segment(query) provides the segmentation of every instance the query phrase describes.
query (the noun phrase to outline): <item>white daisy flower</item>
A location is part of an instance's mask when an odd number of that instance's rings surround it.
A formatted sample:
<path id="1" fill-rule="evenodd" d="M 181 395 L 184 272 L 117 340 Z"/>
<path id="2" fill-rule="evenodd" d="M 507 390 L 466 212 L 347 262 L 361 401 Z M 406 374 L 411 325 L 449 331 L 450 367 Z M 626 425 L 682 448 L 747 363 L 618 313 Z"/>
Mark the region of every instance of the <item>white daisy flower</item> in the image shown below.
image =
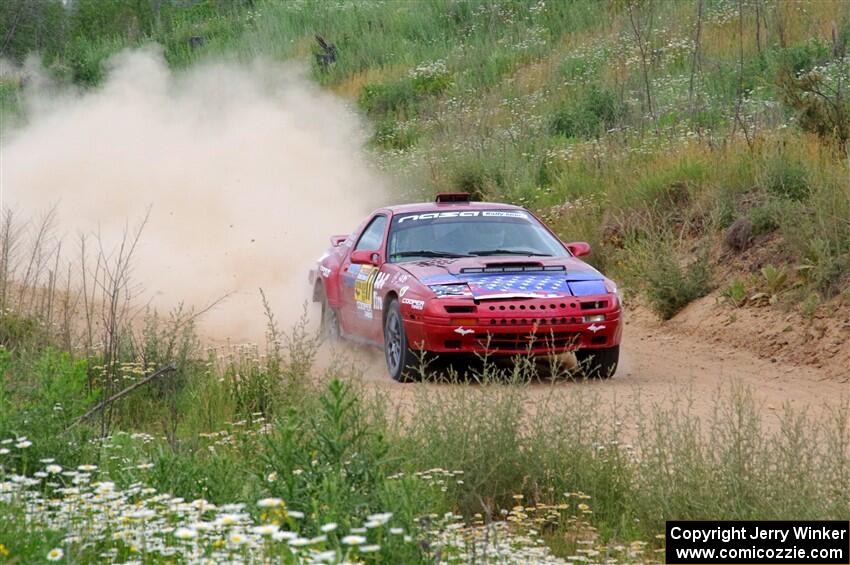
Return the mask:
<path id="1" fill-rule="evenodd" d="M 367 520 L 380 523 L 381 524 L 385 524 L 390 520 L 393 515 L 390 511 L 385 513 L 378 513 L 367 516 Z"/>
<path id="2" fill-rule="evenodd" d="M 179 539 L 183 540 L 187 540 L 195 538 L 197 536 L 197 532 L 193 529 L 185 527 L 178 527 L 174 532 L 174 536 Z"/>
<path id="3" fill-rule="evenodd" d="M 283 500 L 279 498 L 269 497 L 271 498 L 266 498 L 262 499 L 257 502 L 257 506 L 261 508 L 269 508 L 278 507 L 283 504 Z"/>
<path id="4" fill-rule="evenodd" d="M 257 526 L 252 529 L 252 532 L 258 535 L 265 536 L 270 536 L 277 532 L 279 528 L 277 525 L 271 524 L 262 524 L 264 525 Z"/>
<path id="5" fill-rule="evenodd" d="M 232 525 L 238 523 L 240 519 L 238 515 L 232 514 L 222 514 L 217 518 L 216 522 L 220 525 L 227 526 Z"/>
<path id="6" fill-rule="evenodd" d="M 292 540 L 298 537 L 297 533 L 289 531 L 277 531 L 272 534 L 272 538 L 276 541 L 287 541 Z"/>
<path id="7" fill-rule="evenodd" d="M 321 552 L 314 555 L 315 559 L 320 562 L 332 562 L 336 561 L 337 557 L 336 551 L 332 550 Z"/>

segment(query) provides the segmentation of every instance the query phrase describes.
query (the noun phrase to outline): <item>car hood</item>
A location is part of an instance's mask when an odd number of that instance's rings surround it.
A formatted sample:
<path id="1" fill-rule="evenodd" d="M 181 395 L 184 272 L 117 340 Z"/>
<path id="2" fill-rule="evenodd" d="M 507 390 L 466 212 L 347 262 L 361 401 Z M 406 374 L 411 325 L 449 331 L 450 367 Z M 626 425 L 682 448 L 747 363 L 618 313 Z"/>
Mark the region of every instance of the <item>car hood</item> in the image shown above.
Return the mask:
<path id="1" fill-rule="evenodd" d="M 518 298 L 547 298 L 606 294 L 605 279 L 597 270 L 575 257 L 473 257 L 475 258 L 433 259 L 405 263 L 398 265 L 430 288 L 438 297 L 453 296 L 471 297 L 480 300 Z"/>

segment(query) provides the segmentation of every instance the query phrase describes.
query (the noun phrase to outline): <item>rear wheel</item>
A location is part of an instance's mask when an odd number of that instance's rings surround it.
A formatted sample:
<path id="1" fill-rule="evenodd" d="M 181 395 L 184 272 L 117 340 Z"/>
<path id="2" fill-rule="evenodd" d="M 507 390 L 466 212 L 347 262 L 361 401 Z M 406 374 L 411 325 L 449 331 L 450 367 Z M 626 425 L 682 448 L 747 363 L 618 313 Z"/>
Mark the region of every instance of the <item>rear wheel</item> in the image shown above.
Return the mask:
<path id="1" fill-rule="evenodd" d="M 331 341 L 337 341 L 340 337 L 340 328 L 336 310 L 329 305 L 325 291 L 321 289 L 321 316 L 320 335 L 325 339 Z"/>
<path id="2" fill-rule="evenodd" d="M 393 379 L 399 382 L 409 382 L 415 379 L 413 371 L 416 363 L 415 356 L 409 347 L 408 341 L 404 329 L 399 303 L 394 300 L 388 304 L 384 325 L 384 345 L 385 355 L 388 371 Z"/>
<path id="3" fill-rule="evenodd" d="M 612 377 L 615 373 L 617 369 L 619 358 L 619 345 L 610 348 L 590 349 L 580 349 L 575 352 L 576 358 L 581 371 L 589 378 L 604 379 Z"/>

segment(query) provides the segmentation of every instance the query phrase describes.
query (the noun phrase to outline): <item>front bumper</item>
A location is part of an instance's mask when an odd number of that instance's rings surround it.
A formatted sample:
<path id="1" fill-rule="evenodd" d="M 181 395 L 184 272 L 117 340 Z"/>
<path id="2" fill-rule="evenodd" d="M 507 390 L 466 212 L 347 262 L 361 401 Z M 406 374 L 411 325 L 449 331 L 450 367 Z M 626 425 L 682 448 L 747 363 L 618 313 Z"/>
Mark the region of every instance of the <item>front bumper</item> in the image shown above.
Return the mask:
<path id="1" fill-rule="evenodd" d="M 503 355 L 560 353 L 577 349 L 608 348 L 619 344 L 622 332 L 622 310 L 615 294 L 593 296 L 473 301 L 469 299 L 437 298 L 428 300 L 422 310 L 402 309 L 407 337 L 411 348 L 439 353 L 467 353 Z"/>

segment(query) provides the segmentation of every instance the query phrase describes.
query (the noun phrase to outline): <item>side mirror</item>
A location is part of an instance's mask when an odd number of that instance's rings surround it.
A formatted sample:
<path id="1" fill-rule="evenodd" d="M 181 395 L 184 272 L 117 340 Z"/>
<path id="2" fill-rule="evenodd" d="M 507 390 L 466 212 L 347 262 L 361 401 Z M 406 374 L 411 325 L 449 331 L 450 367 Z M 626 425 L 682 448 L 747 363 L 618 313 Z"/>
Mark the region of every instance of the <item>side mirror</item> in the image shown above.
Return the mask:
<path id="1" fill-rule="evenodd" d="M 378 266 L 381 261 L 381 255 L 379 251 L 369 250 L 359 250 L 352 252 L 350 259 L 352 264 L 364 264 Z"/>
<path id="2" fill-rule="evenodd" d="M 591 248 L 589 244 L 585 242 L 574 242 L 570 243 L 567 243 L 566 246 L 572 254 L 577 257 L 585 256 L 590 254 Z"/>
<path id="3" fill-rule="evenodd" d="M 348 236 L 346 235 L 334 235 L 330 237 L 331 244 L 335 247 L 341 245 L 346 240 Z"/>

